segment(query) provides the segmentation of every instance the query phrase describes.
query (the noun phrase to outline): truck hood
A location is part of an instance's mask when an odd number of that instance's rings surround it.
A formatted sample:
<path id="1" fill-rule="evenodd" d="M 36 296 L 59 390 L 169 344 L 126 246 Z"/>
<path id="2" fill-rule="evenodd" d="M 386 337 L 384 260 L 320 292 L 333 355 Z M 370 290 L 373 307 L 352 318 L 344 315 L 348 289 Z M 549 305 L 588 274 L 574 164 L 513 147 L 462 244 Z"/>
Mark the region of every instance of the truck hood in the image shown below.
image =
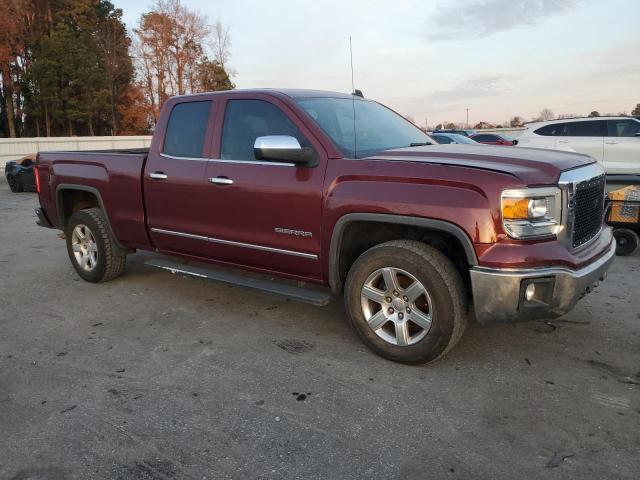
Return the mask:
<path id="1" fill-rule="evenodd" d="M 546 185 L 557 184 L 561 172 L 596 162 L 590 156 L 574 153 L 544 149 L 497 146 L 448 144 L 392 149 L 377 153 L 369 159 L 432 163 L 495 171 L 512 175 L 518 178 L 526 185 Z"/>

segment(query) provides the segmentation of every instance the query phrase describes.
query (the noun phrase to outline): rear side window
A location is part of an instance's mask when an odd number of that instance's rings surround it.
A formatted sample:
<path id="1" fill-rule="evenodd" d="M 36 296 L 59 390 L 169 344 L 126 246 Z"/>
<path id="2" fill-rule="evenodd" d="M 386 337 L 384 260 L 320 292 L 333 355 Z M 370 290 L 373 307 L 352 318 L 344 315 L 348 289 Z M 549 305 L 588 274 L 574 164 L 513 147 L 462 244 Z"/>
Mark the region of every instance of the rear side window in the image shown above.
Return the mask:
<path id="1" fill-rule="evenodd" d="M 628 119 L 622 120 L 607 120 L 608 130 L 608 137 L 633 137 L 640 133 L 640 122 Z"/>
<path id="2" fill-rule="evenodd" d="M 441 135 L 432 135 L 432 137 L 436 139 L 436 141 L 440 144 L 448 144 L 452 143 L 452 140 L 449 138 L 445 136 Z"/>
<path id="3" fill-rule="evenodd" d="M 563 135 L 566 128 L 567 123 L 558 123 L 554 124 L 550 124 L 539 128 L 534 131 L 537 135 L 546 136 L 559 136 Z"/>
<path id="4" fill-rule="evenodd" d="M 481 135 L 474 136 L 473 139 L 478 142 L 495 142 L 499 139 L 496 136 L 492 135 L 485 134 L 481 134 Z"/>
<path id="5" fill-rule="evenodd" d="M 586 121 L 572 122 L 566 123 L 567 127 L 567 132 L 565 135 L 569 136 L 580 137 L 604 137 L 604 122 L 599 120 L 600 121 Z"/>
<path id="6" fill-rule="evenodd" d="M 205 134 L 211 105 L 212 101 L 201 101 L 197 102 L 190 102 L 180 103 L 174 106 L 171 112 L 165 135 L 163 153 L 177 157 L 202 158 Z"/>
<path id="7" fill-rule="evenodd" d="M 305 139 L 296 126 L 278 107 L 266 101 L 245 99 L 227 101 L 225 112 L 221 148 L 221 159 L 252 161 L 256 159 L 253 151 L 256 138 L 263 136 L 278 135 L 284 135 L 296 137 L 302 147 L 310 146 L 309 142 Z"/>

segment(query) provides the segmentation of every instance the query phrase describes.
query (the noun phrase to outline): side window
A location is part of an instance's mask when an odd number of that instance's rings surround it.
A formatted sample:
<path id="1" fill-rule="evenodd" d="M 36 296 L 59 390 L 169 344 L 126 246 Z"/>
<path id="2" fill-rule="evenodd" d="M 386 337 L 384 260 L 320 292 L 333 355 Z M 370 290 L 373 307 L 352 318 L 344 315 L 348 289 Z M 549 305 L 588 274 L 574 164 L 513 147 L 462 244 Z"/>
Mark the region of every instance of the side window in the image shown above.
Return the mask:
<path id="1" fill-rule="evenodd" d="M 497 141 L 497 138 L 493 135 L 486 134 L 482 134 L 475 137 L 473 139 L 479 142 L 493 142 Z"/>
<path id="2" fill-rule="evenodd" d="M 225 111 L 221 147 L 221 158 L 225 159 L 251 161 L 256 160 L 253 150 L 256 138 L 263 136 L 276 135 L 286 135 L 296 137 L 302 146 L 310 146 L 293 122 L 276 106 L 266 101 L 258 100 L 228 100 Z"/>
<path id="3" fill-rule="evenodd" d="M 608 130 L 608 137 L 633 137 L 640 133 L 640 122 L 628 119 L 622 120 L 607 120 Z"/>
<path id="4" fill-rule="evenodd" d="M 564 135 L 564 131 L 567 124 L 565 123 L 557 123 L 555 124 L 551 124 L 541 127 L 533 132 L 537 134 L 543 136 L 559 136 Z"/>
<path id="5" fill-rule="evenodd" d="M 451 139 L 445 136 L 439 135 L 435 136 L 434 137 L 439 144 L 448 144 L 452 143 Z"/>
<path id="6" fill-rule="evenodd" d="M 599 121 L 583 121 L 573 122 L 567 123 L 568 130 L 566 135 L 570 136 L 585 137 L 600 137 L 604 136 L 603 128 L 603 121 L 597 120 Z"/>
<path id="7" fill-rule="evenodd" d="M 203 155 L 203 148 L 206 129 L 211 105 L 212 101 L 199 101 L 197 102 L 190 102 L 180 103 L 174 106 L 170 115 L 164 139 L 163 153 L 171 156 L 180 157 L 201 158 Z"/>

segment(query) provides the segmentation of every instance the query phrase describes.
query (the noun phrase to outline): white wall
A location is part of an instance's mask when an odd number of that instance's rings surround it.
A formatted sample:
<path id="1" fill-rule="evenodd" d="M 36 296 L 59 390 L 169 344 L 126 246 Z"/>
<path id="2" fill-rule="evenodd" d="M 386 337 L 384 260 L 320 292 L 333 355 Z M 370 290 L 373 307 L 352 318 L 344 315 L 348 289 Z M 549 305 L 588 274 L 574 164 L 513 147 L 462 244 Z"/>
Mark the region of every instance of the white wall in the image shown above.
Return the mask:
<path id="1" fill-rule="evenodd" d="M 102 137 L 56 137 L 10 138 L 0 138 L 0 168 L 8 161 L 18 159 L 25 155 L 49 150 L 68 151 L 137 148 L 149 148 L 152 136 L 104 136 Z M 521 134 L 524 128 L 503 128 L 501 129 L 492 129 L 478 130 L 478 132 L 487 132 L 504 133 L 516 138 Z"/>
<path id="2" fill-rule="evenodd" d="M 144 148 L 149 147 L 152 136 L 103 136 L 101 137 L 52 137 L 14 138 L 0 138 L 0 167 L 4 167 L 4 165 L 7 161 L 14 160 L 26 155 L 48 150 L 69 151 L 115 149 L 138 148 Z"/>
<path id="3" fill-rule="evenodd" d="M 503 128 L 483 129 L 479 129 L 475 131 L 478 133 L 503 133 L 515 139 L 526 129 L 522 127 L 516 128 Z"/>

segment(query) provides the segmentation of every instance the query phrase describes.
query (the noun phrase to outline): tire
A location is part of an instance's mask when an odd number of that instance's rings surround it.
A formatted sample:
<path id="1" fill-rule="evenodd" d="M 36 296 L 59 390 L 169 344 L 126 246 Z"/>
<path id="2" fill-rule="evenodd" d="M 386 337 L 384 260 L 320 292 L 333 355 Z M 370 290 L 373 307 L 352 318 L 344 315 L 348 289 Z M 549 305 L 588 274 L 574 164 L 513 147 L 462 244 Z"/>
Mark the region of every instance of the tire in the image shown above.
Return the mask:
<path id="1" fill-rule="evenodd" d="M 125 267 L 126 261 L 126 252 L 117 246 L 108 226 L 104 213 L 98 207 L 76 211 L 70 218 L 65 231 L 68 255 L 74 268 L 80 277 L 86 281 L 94 283 L 99 283 L 111 280 L 121 275 Z M 83 258 L 87 259 L 83 266 Z M 84 234 L 84 242 L 81 234 Z"/>
<path id="2" fill-rule="evenodd" d="M 7 179 L 11 192 L 15 193 L 19 193 L 23 191 L 22 185 L 12 176 L 7 176 Z"/>
<path id="3" fill-rule="evenodd" d="M 640 238 L 637 233 L 631 230 L 623 228 L 613 230 L 613 234 L 616 240 L 617 245 L 616 250 L 616 255 L 621 256 L 627 256 L 632 254 L 638 247 L 640 243 Z"/>
<path id="4" fill-rule="evenodd" d="M 348 273 L 345 288 L 345 304 L 351 323 L 363 341 L 372 351 L 389 360 L 404 363 L 426 363 L 438 360 L 454 347 L 464 332 L 467 321 L 467 303 L 464 285 L 461 276 L 451 261 L 435 248 L 417 241 L 401 240 L 380 244 L 363 253 L 354 263 Z M 388 288 L 387 278 L 392 285 L 394 275 L 397 288 Z M 384 292 L 383 304 L 369 298 L 381 299 L 380 292 Z M 420 286 L 425 293 L 416 298 Z M 367 296 L 363 297 L 365 285 L 367 288 Z M 430 322 L 425 321 L 430 314 Z"/>

